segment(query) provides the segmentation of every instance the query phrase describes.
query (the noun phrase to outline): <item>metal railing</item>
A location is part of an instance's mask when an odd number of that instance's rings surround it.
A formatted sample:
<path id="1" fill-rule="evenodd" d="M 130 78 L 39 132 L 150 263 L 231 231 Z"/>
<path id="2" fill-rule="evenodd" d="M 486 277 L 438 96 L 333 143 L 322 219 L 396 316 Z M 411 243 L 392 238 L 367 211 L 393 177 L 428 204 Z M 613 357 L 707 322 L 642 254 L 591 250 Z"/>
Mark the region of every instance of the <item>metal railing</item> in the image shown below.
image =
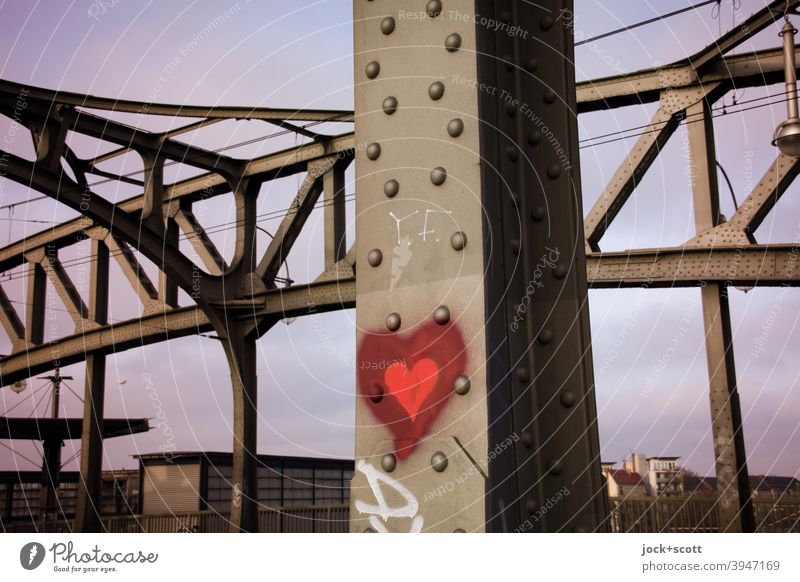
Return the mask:
<path id="1" fill-rule="evenodd" d="M 267 533 L 347 533 L 349 528 L 349 505 L 332 505 L 302 506 L 275 508 L 261 508 L 258 513 L 259 531 Z M 225 512 L 206 511 L 177 514 L 117 516 L 105 517 L 101 520 L 107 533 L 223 533 L 229 530 L 229 514 Z M 41 524 L 29 521 L 2 523 L 2 530 L 7 533 L 70 533 L 73 529 L 73 521 L 52 521 Z"/>
<path id="2" fill-rule="evenodd" d="M 691 496 L 686 497 L 613 497 L 609 499 L 609 518 L 611 530 L 616 533 L 703 533 L 720 531 L 716 496 Z M 259 531 L 269 533 L 344 533 L 348 531 L 349 509 L 348 505 L 325 505 L 276 508 L 260 508 L 259 513 Z M 106 517 L 102 520 L 105 530 L 110 533 L 223 533 L 228 531 L 228 514 L 223 512 L 201 511 L 181 514 L 123 516 Z M 753 499 L 756 526 L 758 532 L 800 532 L 800 498 L 782 499 Z M 5 532 L 71 533 L 73 521 L 53 521 L 42 524 L 26 521 L 0 524 Z"/>
<path id="3" fill-rule="evenodd" d="M 719 532 L 719 520 L 717 508 L 717 498 L 713 496 L 690 496 L 688 497 L 613 497 L 609 499 L 610 508 L 609 515 L 611 530 L 616 533 L 696 533 Z M 782 499 L 753 499 L 756 528 L 759 533 L 774 532 L 787 533 L 800 531 L 800 498 Z"/>

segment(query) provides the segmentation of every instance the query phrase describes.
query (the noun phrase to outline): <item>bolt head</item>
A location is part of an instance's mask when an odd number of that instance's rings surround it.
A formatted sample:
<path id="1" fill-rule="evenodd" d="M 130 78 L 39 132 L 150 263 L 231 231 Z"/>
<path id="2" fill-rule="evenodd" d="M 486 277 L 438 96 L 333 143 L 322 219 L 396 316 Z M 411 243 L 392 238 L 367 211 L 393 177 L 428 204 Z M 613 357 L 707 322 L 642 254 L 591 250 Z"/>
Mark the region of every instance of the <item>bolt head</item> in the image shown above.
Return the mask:
<path id="1" fill-rule="evenodd" d="M 382 104 L 383 111 L 388 115 L 391 115 L 395 113 L 398 107 L 398 100 L 394 96 L 390 96 L 385 99 Z"/>
<path id="2" fill-rule="evenodd" d="M 445 91 L 445 87 L 443 83 L 438 80 L 430 85 L 428 90 L 429 96 L 432 100 L 438 100 L 442 98 Z"/>
<path id="3" fill-rule="evenodd" d="M 386 17 L 381 21 L 380 26 L 381 32 L 385 35 L 390 35 L 395 30 L 396 24 L 394 17 Z"/>
<path id="4" fill-rule="evenodd" d="M 368 63 L 365 68 L 365 72 L 366 76 L 370 79 L 375 79 L 379 75 L 380 71 L 380 65 L 377 61 L 373 61 Z"/>
<path id="5" fill-rule="evenodd" d="M 399 190 L 399 182 L 393 179 L 388 181 L 384 185 L 384 193 L 387 197 L 392 198 L 396 196 Z"/>
<path id="6" fill-rule="evenodd" d="M 388 473 L 393 472 L 397 464 L 397 460 L 394 454 L 389 453 L 384 455 L 381 460 L 381 466 L 384 471 Z"/>
<path id="7" fill-rule="evenodd" d="M 436 308 L 434 315 L 434 319 L 439 325 L 443 325 L 449 322 L 451 316 L 449 308 L 443 305 Z"/>
<path id="8" fill-rule="evenodd" d="M 459 137 L 463 133 L 464 129 L 464 124 L 463 120 L 457 118 L 450 121 L 447 127 L 447 131 L 450 136 L 454 138 Z"/>
<path id="9" fill-rule="evenodd" d="M 570 391 L 566 391 L 561 394 L 560 399 L 561 404 L 565 407 L 568 408 L 572 407 L 576 401 L 575 395 Z"/>
<path id="10" fill-rule="evenodd" d="M 438 17 L 442 10 L 442 4 L 440 0 L 430 0 L 426 6 L 426 11 L 429 17 L 432 18 Z"/>
<path id="11" fill-rule="evenodd" d="M 370 266 L 375 267 L 379 266 L 382 261 L 382 252 L 378 249 L 373 249 L 369 251 L 367 259 Z"/>
<path id="12" fill-rule="evenodd" d="M 440 186 L 446 181 L 447 177 L 447 170 L 442 167 L 437 167 L 432 170 L 430 176 L 431 182 L 436 186 Z"/>
<path id="13" fill-rule="evenodd" d="M 372 402 L 377 404 L 382 401 L 384 394 L 384 390 L 382 386 L 378 383 L 374 383 L 371 387 L 369 391 L 369 397 Z"/>
<path id="14" fill-rule="evenodd" d="M 467 243 L 467 237 L 465 233 L 461 231 L 458 231 L 452 235 L 450 241 L 452 248 L 457 251 L 462 251 L 466 247 Z"/>
<path id="15" fill-rule="evenodd" d="M 448 464 L 448 460 L 446 456 L 443 452 L 436 452 L 431 458 L 431 464 L 434 470 L 438 472 L 442 472 L 446 469 Z"/>
<path id="16" fill-rule="evenodd" d="M 386 324 L 387 328 L 391 331 L 396 331 L 400 328 L 401 324 L 401 316 L 397 313 L 392 313 L 387 316 L 386 320 Z"/>
<path id="17" fill-rule="evenodd" d="M 378 159 L 381 154 L 381 148 L 380 144 L 376 143 L 372 143 L 368 145 L 366 152 L 368 158 L 373 161 Z"/>
<path id="18" fill-rule="evenodd" d="M 553 333 L 550 329 L 546 328 L 539 333 L 538 339 L 540 343 L 545 345 L 551 343 L 553 339 Z"/>
<path id="19" fill-rule="evenodd" d="M 554 179 L 558 178 L 561 175 L 562 171 L 561 165 L 557 164 L 550 164 L 547 169 L 547 174 L 549 178 Z"/>
<path id="20" fill-rule="evenodd" d="M 471 382 L 468 376 L 464 375 L 459 375 L 456 379 L 454 383 L 454 390 L 457 394 L 462 395 L 466 395 L 470 391 L 471 387 Z"/>
<path id="21" fill-rule="evenodd" d="M 462 39 L 460 35 L 456 33 L 453 33 L 446 38 L 445 43 L 445 47 L 448 52 L 456 52 L 460 48 L 462 43 Z"/>

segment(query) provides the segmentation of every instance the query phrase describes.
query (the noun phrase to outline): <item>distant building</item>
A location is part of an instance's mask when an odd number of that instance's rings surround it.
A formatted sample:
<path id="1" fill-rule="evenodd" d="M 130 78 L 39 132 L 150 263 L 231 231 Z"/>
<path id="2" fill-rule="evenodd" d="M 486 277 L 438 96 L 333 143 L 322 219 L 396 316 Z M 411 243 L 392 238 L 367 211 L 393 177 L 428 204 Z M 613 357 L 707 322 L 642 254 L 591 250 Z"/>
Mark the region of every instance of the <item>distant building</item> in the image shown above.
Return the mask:
<path id="1" fill-rule="evenodd" d="M 166 456 L 161 453 L 139 455 L 141 479 L 141 514 L 174 514 L 206 510 L 229 511 L 231 498 L 232 454 L 228 453 L 180 452 Z M 258 503 L 266 507 L 280 507 L 348 504 L 354 460 L 308 458 L 258 455 Z"/>
<path id="2" fill-rule="evenodd" d="M 645 484 L 640 475 L 621 469 L 606 468 L 604 471 L 609 497 L 625 497 L 632 496 L 639 497 L 648 495 Z"/>
<path id="3" fill-rule="evenodd" d="M 752 475 L 749 477 L 753 498 L 775 499 L 782 498 L 800 498 L 800 480 L 794 477 L 775 476 L 767 475 Z"/>
<path id="4" fill-rule="evenodd" d="M 644 455 L 632 453 L 630 458 L 623 461 L 623 470 L 640 475 L 644 481 L 647 495 L 654 496 L 683 496 L 684 490 L 681 469 L 677 462 L 680 457 L 645 457 Z"/>
<path id="5" fill-rule="evenodd" d="M 39 520 L 39 512 L 42 471 L 25 471 L 21 472 L 3 471 L 0 475 L 0 523 L 8 523 L 24 521 L 30 522 Z M 103 516 L 120 515 L 133 515 L 139 513 L 139 470 L 118 470 L 102 472 L 102 489 L 101 512 Z M 75 515 L 78 483 L 81 475 L 77 472 L 61 472 L 57 495 L 61 515 L 48 517 L 50 519 L 72 519 Z"/>

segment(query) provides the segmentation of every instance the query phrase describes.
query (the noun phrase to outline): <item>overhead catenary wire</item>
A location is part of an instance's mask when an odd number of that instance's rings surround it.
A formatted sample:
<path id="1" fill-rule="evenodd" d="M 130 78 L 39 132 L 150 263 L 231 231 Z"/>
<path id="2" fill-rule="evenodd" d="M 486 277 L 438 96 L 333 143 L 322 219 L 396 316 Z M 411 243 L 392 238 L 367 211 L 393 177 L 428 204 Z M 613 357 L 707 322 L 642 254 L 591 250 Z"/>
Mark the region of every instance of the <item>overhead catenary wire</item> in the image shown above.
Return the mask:
<path id="1" fill-rule="evenodd" d="M 710 4 L 720 4 L 721 0 L 706 0 L 697 4 L 679 9 L 669 13 L 661 15 L 642 21 L 589 38 L 573 43 L 577 47 L 586 44 L 618 34 L 630 31 L 637 28 L 673 17 L 687 12 L 696 10 Z"/>

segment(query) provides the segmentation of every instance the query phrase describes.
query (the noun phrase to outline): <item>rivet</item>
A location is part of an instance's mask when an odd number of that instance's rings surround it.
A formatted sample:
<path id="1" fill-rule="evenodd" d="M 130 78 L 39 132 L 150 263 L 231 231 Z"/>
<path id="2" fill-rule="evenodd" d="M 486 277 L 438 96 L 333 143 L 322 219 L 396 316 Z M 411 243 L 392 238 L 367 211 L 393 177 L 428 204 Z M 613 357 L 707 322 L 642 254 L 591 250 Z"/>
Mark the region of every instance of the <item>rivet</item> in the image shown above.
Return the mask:
<path id="1" fill-rule="evenodd" d="M 510 244 L 511 250 L 513 254 L 518 255 L 520 251 L 520 243 L 519 239 L 512 239 L 511 243 Z"/>
<path id="2" fill-rule="evenodd" d="M 538 68 L 538 61 L 535 57 L 531 57 L 526 60 L 525 65 L 524 65 L 526 70 L 531 73 L 535 72 Z"/>
<path id="3" fill-rule="evenodd" d="M 430 0 L 426 6 L 426 11 L 429 17 L 434 18 L 438 16 L 441 12 L 442 8 L 442 4 L 440 0 Z"/>
<path id="4" fill-rule="evenodd" d="M 397 460 L 394 454 L 389 453 L 382 456 L 381 462 L 381 467 L 385 472 L 390 473 L 396 468 Z"/>
<path id="5" fill-rule="evenodd" d="M 375 533 L 377 532 L 373 529 L 368 527 L 369 528 L 364 529 L 363 532 L 364 533 L 369 533 L 367 534 Z"/>
<path id="6" fill-rule="evenodd" d="M 540 28 L 543 30 L 549 30 L 553 25 L 555 21 L 552 15 L 545 15 L 540 21 Z"/>
<path id="7" fill-rule="evenodd" d="M 453 33 L 448 36 L 445 41 L 445 47 L 448 52 L 456 52 L 460 48 L 462 43 L 462 39 L 460 35 L 456 33 Z"/>
<path id="8" fill-rule="evenodd" d="M 434 319 L 438 324 L 443 325 L 450 321 L 450 309 L 446 306 L 442 305 L 442 306 L 437 307 L 434 313 Z"/>
<path id="9" fill-rule="evenodd" d="M 535 514 L 538 510 L 539 509 L 539 505 L 537 500 L 531 498 L 526 501 L 526 508 L 529 514 L 531 515 Z"/>
<path id="10" fill-rule="evenodd" d="M 380 157 L 381 153 L 381 148 L 380 144 L 376 143 L 372 143 L 368 145 L 366 151 L 367 157 L 371 160 L 376 160 Z"/>
<path id="11" fill-rule="evenodd" d="M 401 322 L 401 316 L 397 313 L 392 313 L 386 317 L 386 324 L 387 328 L 391 331 L 395 331 L 400 328 Z"/>
<path id="12" fill-rule="evenodd" d="M 441 452 L 436 452 L 431 458 L 431 464 L 434 470 L 438 472 L 442 472 L 446 469 L 448 464 L 448 460 L 445 454 Z"/>
<path id="13" fill-rule="evenodd" d="M 452 532 L 455 533 L 466 533 L 466 531 L 462 528 L 457 528 Z"/>
<path id="14" fill-rule="evenodd" d="M 536 129 L 533 129 L 528 132 L 528 143 L 531 145 L 538 145 L 541 141 L 542 135 L 540 131 Z"/>
<path id="15" fill-rule="evenodd" d="M 389 96 L 383 101 L 382 106 L 383 110 L 387 115 L 391 115 L 395 113 L 397 109 L 398 105 L 397 99 L 393 96 Z"/>
<path id="16" fill-rule="evenodd" d="M 374 383 L 371 387 L 369 393 L 369 397 L 372 402 L 377 404 L 382 401 L 384 394 L 384 390 L 382 386 L 378 383 Z"/>
<path id="17" fill-rule="evenodd" d="M 562 167 L 558 164 L 555 163 L 548 166 L 547 170 L 547 174 L 549 178 L 554 179 L 558 178 L 562 172 Z"/>
<path id="18" fill-rule="evenodd" d="M 459 251 L 463 250 L 466 246 L 467 242 L 467 237 L 465 233 L 461 231 L 458 231 L 452 235 L 450 241 L 451 246 L 454 250 Z"/>
<path id="19" fill-rule="evenodd" d="M 456 118 L 449 122 L 447 127 L 447 131 L 450 136 L 454 138 L 458 137 L 462 134 L 464 129 L 464 125 L 463 120 Z"/>
<path id="20" fill-rule="evenodd" d="M 540 222 L 545 218 L 546 212 L 543 206 L 537 206 L 532 209 L 531 214 L 531 218 L 535 221 Z"/>
<path id="21" fill-rule="evenodd" d="M 553 270 L 553 276 L 558 279 L 562 279 L 565 278 L 568 272 L 566 266 L 562 265 L 563 264 L 558 264 Z"/>
<path id="22" fill-rule="evenodd" d="M 457 394 L 462 395 L 466 395 L 470 391 L 471 387 L 471 382 L 468 376 L 464 375 L 459 375 L 454 382 L 454 390 Z"/>
<path id="23" fill-rule="evenodd" d="M 552 91 L 554 90 L 547 88 L 543 94 L 543 99 L 546 103 L 551 104 L 555 102 L 557 98 L 556 92 Z"/>
<path id="24" fill-rule="evenodd" d="M 567 408 L 572 407 L 575 403 L 576 399 L 574 394 L 570 391 L 566 391 L 561 394 L 560 401 L 563 406 Z"/>
<path id="25" fill-rule="evenodd" d="M 516 112 L 516 108 L 513 102 L 514 101 L 507 101 L 505 104 L 505 109 L 508 116 L 512 117 L 514 116 Z"/>
<path id="26" fill-rule="evenodd" d="M 551 343 L 553 338 L 553 334 L 551 330 L 545 327 L 539 334 L 538 339 L 540 343 L 545 345 Z"/>
<path id="27" fill-rule="evenodd" d="M 528 383 L 530 380 L 530 373 L 528 367 L 518 367 L 517 370 L 517 376 L 518 380 L 522 383 Z"/>
<path id="28" fill-rule="evenodd" d="M 380 28 L 384 35 L 390 35 L 395 29 L 395 25 L 396 25 L 394 17 L 387 17 L 382 20 L 380 24 Z"/>
<path id="29" fill-rule="evenodd" d="M 529 449 L 533 447 L 534 442 L 533 438 L 533 434 L 529 431 L 524 431 L 521 438 L 524 446 Z"/>
<path id="30" fill-rule="evenodd" d="M 438 100 L 442 98 L 445 91 L 445 87 L 443 83 L 438 80 L 430 85 L 428 92 L 429 96 L 432 100 Z"/>
<path id="31" fill-rule="evenodd" d="M 446 180 L 447 176 L 447 172 L 445 168 L 441 167 L 437 167 L 432 170 L 430 175 L 430 179 L 433 184 L 437 186 L 441 186 Z"/>
<path id="32" fill-rule="evenodd" d="M 382 261 L 382 252 L 378 249 L 373 249 L 369 251 L 367 259 L 370 266 L 375 267 L 379 266 Z"/>
<path id="33" fill-rule="evenodd" d="M 577 533 L 588 533 L 588 531 L 587 527 L 581 524 L 574 526 L 574 532 Z"/>
<path id="34" fill-rule="evenodd" d="M 391 179 L 384 184 L 384 193 L 387 197 L 392 198 L 398 194 L 399 188 L 399 183 L 397 180 Z"/>
<path id="35" fill-rule="evenodd" d="M 518 158 L 518 151 L 517 147 L 513 145 L 506 146 L 506 152 L 507 156 L 511 162 L 517 162 Z"/>
<path id="36" fill-rule="evenodd" d="M 380 71 L 380 65 L 377 61 L 373 61 L 368 63 L 365 68 L 365 72 L 366 76 L 370 79 L 375 79 L 379 75 Z"/>
<path id="37" fill-rule="evenodd" d="M 548 463 L 548 470 L 550 474 L 556 476 L 561 474 L 563 470 L 563 465 L 560 460 L 550 460 Z"/>

